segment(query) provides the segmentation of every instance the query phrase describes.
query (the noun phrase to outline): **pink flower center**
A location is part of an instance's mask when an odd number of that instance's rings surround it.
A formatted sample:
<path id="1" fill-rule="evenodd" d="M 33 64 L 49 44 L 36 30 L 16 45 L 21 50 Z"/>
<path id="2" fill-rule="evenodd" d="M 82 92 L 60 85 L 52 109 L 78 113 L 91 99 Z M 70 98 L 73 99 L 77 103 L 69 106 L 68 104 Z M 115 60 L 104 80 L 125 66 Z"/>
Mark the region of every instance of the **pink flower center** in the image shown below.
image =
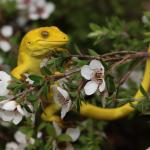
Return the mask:
<path id="1" fill-rule="evenodd" d="M 36 9 L 37 14 L 41 15 L 44 11 L 44 7 L 37 7 L 37 11 Z"/>
<path id="2" fill-rule="evenodd" d="M 22 2 L 26 5 L 30 4 L 31 2 L 31 0 L 25 0 Z"/>

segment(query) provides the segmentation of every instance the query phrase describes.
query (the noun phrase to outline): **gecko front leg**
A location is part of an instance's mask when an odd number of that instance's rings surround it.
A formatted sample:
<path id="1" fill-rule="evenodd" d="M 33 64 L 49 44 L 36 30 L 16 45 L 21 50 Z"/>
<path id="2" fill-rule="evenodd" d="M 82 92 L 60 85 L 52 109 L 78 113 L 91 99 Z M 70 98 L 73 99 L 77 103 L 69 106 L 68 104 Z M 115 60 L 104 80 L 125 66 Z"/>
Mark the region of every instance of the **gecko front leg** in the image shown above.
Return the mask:
<path id="1" fill-rule="evenodd" d="M 21 63 L 17 64 L 19 65 L 11 71 L 12 76 L 13 76 L 18 79 L 20 80 L 21 79 L 21 75 L 26 72 L 28 71 L 29 65 L 28 57 L 23 53 L 20 54 Z"/>

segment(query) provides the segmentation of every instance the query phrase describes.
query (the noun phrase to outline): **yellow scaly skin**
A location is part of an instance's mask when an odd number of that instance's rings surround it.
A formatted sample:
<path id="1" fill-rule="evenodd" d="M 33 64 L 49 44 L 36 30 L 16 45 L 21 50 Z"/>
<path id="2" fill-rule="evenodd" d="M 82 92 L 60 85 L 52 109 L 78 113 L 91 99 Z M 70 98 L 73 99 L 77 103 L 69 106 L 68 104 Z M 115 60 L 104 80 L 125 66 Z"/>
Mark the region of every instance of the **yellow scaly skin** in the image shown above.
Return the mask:
<path id="1" fill-rule="evenodd" d="M 56 27 L 43 27 L 36 29 L 29 32 L 25 35 L 21 43 L 19 51 L 18 64 L 18 66 L 12 71 L 12 75 L 17 78 L 21 80 L 21 75 L 26 72 L 31 73 L 32 73 L 41 75 L 39 66 L 42 59 L 45 55 L 48 52 L 55 48 L 59 48 L 62 45 L 66 44 L 68 40 L 68 36 L 62 32 Z M 101 120 L 101 119 L 106 120 L 113 120 L 118 119 L 127 115 L 133 111 L 134 111 L 134 108 L 128 103 L 120 107 L 116 108 L 103 108 L 92 105 L 88 103 L 87 104 L 83 103 L 82 104 L 80 110 L 80 114 L 84 116 L 93 118 Z M 61 119 L 57 116 L 55 114 L 60 108 L 57 104 L 52 104 L 45 109 L 45 113 L 42 114 L 42 119 L 46 120 L 47 121 L 52 121 L 61 122 Z M 145 71 L 144 76 L 142 83 L 143 88 L 147 91 L 148 91 L 150 84 L 150 59 L 147 59 Z M 140 98 L 143 96 L 139 89 L 138 91 L 135 95 L 134 98 Z M 49 37 L 43 37 L 42 34 L 43 30 L 49 33 Z M 137 101 L 132 103 L 134 104 L 138 103 Z M 150 47 L 148 50 L 149 54 L 150 52 Z"/>

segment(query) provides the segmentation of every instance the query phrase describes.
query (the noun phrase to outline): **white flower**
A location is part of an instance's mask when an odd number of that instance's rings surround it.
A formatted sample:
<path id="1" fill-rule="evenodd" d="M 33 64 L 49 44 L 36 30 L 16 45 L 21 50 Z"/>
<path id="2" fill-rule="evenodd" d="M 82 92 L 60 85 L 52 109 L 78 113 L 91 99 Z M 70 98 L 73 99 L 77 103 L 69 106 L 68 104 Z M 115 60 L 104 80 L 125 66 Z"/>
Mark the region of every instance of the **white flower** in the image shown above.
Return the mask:
<path id="1" fill-rule="evenodd" d="M 62 130 L 56 122 L 53 122 L 53 126 L 55 130 L 57 136 L 61 134 L 62 132 Z"/>
<path id="2" fill-rule="evenodd" d="M 10 80 L 11 82 L 11 76 L 6 73 L 7 72 L 1 71 L 0 72 L 0 96 L 8 96 L 6 95 L 10 92 L 9 91 L 7 88 L 7 85 L 8 87 Z"/>
<path id="3" fill-rule="evenodd" d="M 35 140 L 31 137 L 29 137 L 22 132 L 18 130 L 15 134 L 14 137 L 17 142 L 21 144 L 27 145 L 28 144 L 34 144 L 35 142 Z"/>
<path id="4" fill-rule="evenodd" d="M 148 24 L 149 22 L 149 20 L 147 16 L 142 16 L 142 21 L 144 24 Z"/>
<path id="5" fill-rule="evenodd" d="M 37 134 L 37 138 L 40 138 L 38 139 L 42 138 L 43 133 L 39 131 Z"/>
<path id="6" fill-rule="evenodd" d="M 18 130 L 15 134 L 14 136 L 14 140 L 15 138 L 16 142 L 10 142 L 6 144 L 5 150 L 25 150 L 28 145 L 30 144 L 34 144 L 35 142 L 35 141 L 32 137 L 28 137 L 22 132 Z"/>
<path id="7" fill-rule="evenodd" d="M 66 134 L 70 136 L 72 138 L 72 142 L 74 142 L 78 139 L 80 135 L 80 131 L 78 127 L 76 128 L 69 128 L 66 130 Z"/>
<path id="8" fill-rule="evenodd" d="M 17 142 L 23 144 L 27 144 L 27 142 L 26 135 L 20 131 L 19 130 L 15 133 L 14 137 Z"/>
<path id="9" fill-rule="evenodd" d="M 5 37 L 7 38 L 8 37 L 12 36 L 13 32 L 13 27 L 10 25 L 6 25 L 2 27 L 1 30 L 1 34 Z"/>
<path id="10" fill-rule="evenodd" d="M 1 101 L 0 104 L 0 118 L 4 121 L 12 122 L 12 123 L 16 124 L 20 123 L 21 119 L 22 121 L 23 116 L 29 117 L 29 114 L 31 113 L 29 113 L 16 102 L 17 101 L 11 100 L 3 100 L 5 101 Z"/>
<path id="11" fill-rule="evenodd" d="M 44 58 L 41 62 L 40 64 L 40 68 L 42 68 L 46 66 L 48 62 L 48 58 Z"/>
<path id="12" fill-rule="evenodd" d="M 63 119 L 67 113 L 71 108 L 71 104 L 72 104 L 71 100 L 67 91 L 61 88 L 62 87 L 55 86 L 54 89 L 54 94 L 55 92 L 54 97 L 54 101 L 60 105 L 61 107 L 61 118 Z"/>
<path id="13" fill-rule="evenodd" d="M 0 107 L 1 108 L 0 110 L 1 114 L 0 116 L 2 120 L 10 122 L 14 122 L 12 123 L 17 124 L 22 120 L 23 116 L 24 115 L 25 115 L 23 110 L 22 109 L 20 105 L 19 105 L 14 101 L 6 101 L 8 100 L 4 101 L 6 103 L 2 103 L 4 104 Z"/>
<path id="14" fill-rule="evenodd" d="M 150 150 L 150 147 L 149 147 L 145 150 Z"/>
<path id="15" fill-rule="evenodd" d="M 3 104 L 1 108 L 2 109 L 8 111 L 14 111 L 17 107 L 17 105 L 16 101 L 12 101 L 14 100 L 10 101 L 5 101 L 7 102 Z"/>
<path id="16" fill-rule="evenodd" d="M 17 18 L 16 20 L 18 25 L 21 27 L 25 26 L 28 20 L 28 18 L 24 15 L 26 14 L 20 14 Z"/>
<path id="17" fill-rule="evenodd" d="M 5 52 L 7 52 L 11 50 L 11 46 L 9 42 L 5 40 L 1 40 L 0 43 L 0 49 Z"/>
<path id="18" fill-rule="evenodd" d="M 89 65 L 84 65 L 81 69 L 81 75 L 87 80 L 89 80 L 86 84 L 84 88 L 84 90 L 86 95 L 91 95 L 95 93 L 98 88 L 99 92 L 103 92 L 105 89 L 104 71 L 104 68 L 100 61 L 96 60 L 92 60 Z"/>
<path id="19" fill-rule="evenodd" d="M 45 0 L 41 0 L 33 2 L 30 6 L 29 4 L 29 17 L 31 20 L 46 19 L 52 14 L 55 9 L 55 7 L 54 3 L 50 2 L 46 2 Z"/>
<path id="20" fill-rule="evenodd" d="M 15 142 L 10 142 L 6 144 L 5 150 L 18 150 L 18 144 Z"/>
<path id="21" fill-rule="evenodd" d="M 71 137 L 72 141 L 73 142 L 74 142 L 78 139 L 80 135 L 80 131 L 78 127 L 74 128 L 67 128 L 65 132 L 65 133 Z M 57 136 L 61 135 L 62 131 L 62 130 L 59 125 L 55 122 L 53 122 L 53 126 L 55 130 Z M 53 150 L 60 150 L 59 146 L 58 145 L 56 140 L 53 140 L 52 144 Z M 74 148 L 72 144 L 68 142 L 67 144 L 66 142 L 66 145 L 65 150 L 74 150 Z"/>
<path id="22" fill-rule="evenodd" d="M 27 9 L 27 6 L 28 8 L 31 3 L 32 5 L 33 0 L 16 0 L 17 2 L 17 8 L 21 10 Z"/>

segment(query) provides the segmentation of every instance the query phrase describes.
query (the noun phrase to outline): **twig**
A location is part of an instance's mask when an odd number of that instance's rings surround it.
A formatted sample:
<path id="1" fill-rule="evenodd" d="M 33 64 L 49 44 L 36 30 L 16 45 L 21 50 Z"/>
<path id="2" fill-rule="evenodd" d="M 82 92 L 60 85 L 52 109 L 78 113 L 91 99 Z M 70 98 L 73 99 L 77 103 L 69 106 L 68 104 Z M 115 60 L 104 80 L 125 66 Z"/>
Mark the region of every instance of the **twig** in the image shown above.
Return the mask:
<path id="1" fill-rule="evenodd" d="M 128 60 L 130 56 L 128 55 L 126 56 L 121 60 L 120 61 L 115 63 L 110 67 L 109 71 L 110 73 L 113 69 L 114 71 L 114 67 L 115 68 L 119 65 L 123 63 L 127 60 Z"/>
<path id="2" fill-rule="evenodd" d="M 117 99 L 119 91 L 120 86 L 126 81 L 127 81 L 130 75 L 138 66 L 144 62 L 144 61 L 145 60 L 141 61 L 138 63 L 129 71 L 119 80 L 118 85 L 116 89 L 116 99 Z"/>
<path id="3" fill-rule="evenodd" d="M 68 71 L 64 73 L 56 74 L 58 75 L 53 75 L 46 77 L 46 80 L 54 80 L 55 81 L 60 79 L 63 78 L 70 76 L 75 73 L 79 72 L 80 70 L 80 68 L 77 68 L 72 71 Z"/>
<path id="4" fill-rule="evenodd" d="M 128 56 L 128 59 L 131 59 L 143 57 L 148 58 L 150 57 L 150 53 L 144 52 L 140 52 L 132 53 L 134 52 L 129 53 L 125 52 L 121 54 L 124 56 L 119 56 L 115 55 L 120 53 L 118 52 L 116 52 L 114 56 L 112 56 L 112 53 L 108 53 L 107 55 L 105 54 L 98 56 L 83 55 L 82 56 L 80 55 L 72 55 L 69 57 L 76 57 L 83 60 L 89 60 L 96 59 L 102 61 L 108 61 L 117 60 L 124 59 L 122 58 Z"/>
<path id="5" fill-rule="evenodd" d="M 36 89 L 34 88 L 36 87 L 29 87 L 31 88 L 27 89 L 24 91 L 18 94 L 17 95 L 10 98 L 7 100 L 13 100 L 18 98 L 19 97 L 25 97 L 23 96 L 30 92 Z"/>
<path id="6" fill-rule="evenodd" d="M 110 56 L 120 54 L 118 55 L 127 54 L 133 54 L 137 52 L 133 51 L 118 51 L 116 52 L 109 53 L 102 55 L 105 56 Z"/>
<path id="7" fill-rule="evenodd" d="M 127 79 L 128 81 L 128 79 L 130 75 L 138 66 L 142 64 L 145 60 L 139 62 L 130 70 L 120 79 L 118 83 L 118 87 L 120 87 Z"/>

